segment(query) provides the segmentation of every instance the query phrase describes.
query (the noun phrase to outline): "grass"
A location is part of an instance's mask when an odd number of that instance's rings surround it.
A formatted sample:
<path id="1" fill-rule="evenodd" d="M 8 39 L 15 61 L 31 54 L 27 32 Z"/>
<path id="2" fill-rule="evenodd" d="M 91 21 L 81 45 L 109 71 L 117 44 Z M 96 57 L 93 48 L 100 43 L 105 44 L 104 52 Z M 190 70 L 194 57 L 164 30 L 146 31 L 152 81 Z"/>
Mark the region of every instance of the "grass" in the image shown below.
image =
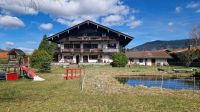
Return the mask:
<path id="1" fill-rule="evenodd" d="M 180 112 L 185 111 L 200 112 L 200 91 L 184 90 L 179 91 L 171 90 L 165 90 L 161 91 L 157 88 L 129 87 L 125 85 L 120 84 L 112 77 L 116 75 L 127 74 L 151 74 L 156 73 L 158 76 L 160 73 L 156 71 L 156 67 L 141 67 L 137 66 L 132 68 L 113 68 L 109 66 L 102 66 L 88 65 L 90 66 L 85 66 L 86 70 L 85 83 L 83 91 L 81 91 L 80 86 L 80 79 L 64 80 L 63 76 L 65 71 L 62 67 L 52 67 L 52 73 L 42 74 L 39 75 L 47 80 L 40 82 L 32 82 L 31 80 L 21 79 L 17 81 L 0 81 L 0 112 L 18 112 L 29 111 L 33 112 L 44 111 L 60 112 L 73 111 L 83 111 L 90 112 L 99 111 L 108 112 L 112 111 L 115 112 L 122 111 L 122 112 L 131 111 L 129 112 L 136 111 L 140 112 L 142 111 L 146 112 L 157 111 Z M 95 84 L 100 84 L 100 86 L 95 86 Z M 111 92 L 117 89 L 117 92 Z M 186 75 L 191 75 L 189 74 L 183 74 Z M 106 85 L 104 90 L 104 85 Z M 168 69 L 172 69 L 171 67 Z M 107 82 L 104 80 L 108 80 Z"/>

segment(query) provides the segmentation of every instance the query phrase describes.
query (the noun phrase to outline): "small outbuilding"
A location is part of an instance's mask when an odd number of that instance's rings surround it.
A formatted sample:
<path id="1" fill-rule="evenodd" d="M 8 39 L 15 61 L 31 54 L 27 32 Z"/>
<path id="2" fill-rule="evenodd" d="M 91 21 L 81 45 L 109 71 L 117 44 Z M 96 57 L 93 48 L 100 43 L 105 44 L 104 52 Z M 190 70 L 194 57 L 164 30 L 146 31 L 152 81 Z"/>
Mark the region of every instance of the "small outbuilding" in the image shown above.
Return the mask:
<path id="1" fill-rule="evenodd" d="M 168 64 L 167 60 L 171 58 L 171 56 L 165 51 L 130 51 L 126 52 L 126 54 L 129 59 L 129 64 L 143 65 L 152 66 L 161 66 L 168 65 Z"/>

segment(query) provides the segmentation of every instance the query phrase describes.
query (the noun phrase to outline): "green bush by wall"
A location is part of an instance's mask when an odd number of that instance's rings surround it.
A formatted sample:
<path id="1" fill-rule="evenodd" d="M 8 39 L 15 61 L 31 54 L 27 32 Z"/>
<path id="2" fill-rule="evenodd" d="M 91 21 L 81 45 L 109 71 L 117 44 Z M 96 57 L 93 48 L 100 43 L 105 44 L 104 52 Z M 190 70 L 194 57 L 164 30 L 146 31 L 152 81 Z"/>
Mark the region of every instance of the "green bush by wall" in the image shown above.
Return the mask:
<path id="1" fill-rule="evenodd" d="M 114 53 L 112 57 L 113 62 L 110 64 L 114 67 L 125 67 L 126 66 L 128 62 L 128 57 L 124 54 L 126 53 L 120 53 L 122 52 L 118 53 Z"/>

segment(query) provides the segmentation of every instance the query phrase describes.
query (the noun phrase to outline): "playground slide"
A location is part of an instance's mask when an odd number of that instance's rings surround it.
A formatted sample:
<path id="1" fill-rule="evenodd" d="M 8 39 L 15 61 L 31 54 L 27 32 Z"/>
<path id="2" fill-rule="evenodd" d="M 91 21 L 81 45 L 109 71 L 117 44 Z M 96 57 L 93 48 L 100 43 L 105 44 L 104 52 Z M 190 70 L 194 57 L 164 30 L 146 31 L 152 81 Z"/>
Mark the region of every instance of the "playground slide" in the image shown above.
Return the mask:
<path id="1" fill-rule="evenodd" d="M 30 75 L 32 76 L 34 82 L 35 81 L 43 81 L 46 80 L 42 78 L 36 75 L 37 74 L 25 66 L 24 65 L 20 65 L 21 70 L 25 71 L 26 72 Z"/>

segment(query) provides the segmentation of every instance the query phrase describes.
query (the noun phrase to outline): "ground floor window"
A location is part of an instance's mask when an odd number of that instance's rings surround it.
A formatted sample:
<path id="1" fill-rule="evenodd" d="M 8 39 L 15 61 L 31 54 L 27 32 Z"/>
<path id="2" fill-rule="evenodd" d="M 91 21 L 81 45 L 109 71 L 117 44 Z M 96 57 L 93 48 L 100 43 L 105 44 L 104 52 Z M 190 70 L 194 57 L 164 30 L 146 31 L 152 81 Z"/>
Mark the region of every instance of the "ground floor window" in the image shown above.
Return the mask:
<path id="1" fill-rule="evenodd" d="M 131 57 L 130 62 L 134 62 L 134 59 L 132 58 Z"/>
<path id="2" fill-rule="evenodd" d="M 139 59 L 139 62 L 142 63 L 143 63 L 143 59 Z"/>
<path id="3" fill-rule="evenodd" d="M 69 56 L 64 56 L 64 59 L 73 59 L 73 56 L 67 55 Z"/>
<path id="4" fill-rule="evenodd" d="M 89 59 L 94 60 L 98 59 L 98 55 L 89 55 Z"/>

